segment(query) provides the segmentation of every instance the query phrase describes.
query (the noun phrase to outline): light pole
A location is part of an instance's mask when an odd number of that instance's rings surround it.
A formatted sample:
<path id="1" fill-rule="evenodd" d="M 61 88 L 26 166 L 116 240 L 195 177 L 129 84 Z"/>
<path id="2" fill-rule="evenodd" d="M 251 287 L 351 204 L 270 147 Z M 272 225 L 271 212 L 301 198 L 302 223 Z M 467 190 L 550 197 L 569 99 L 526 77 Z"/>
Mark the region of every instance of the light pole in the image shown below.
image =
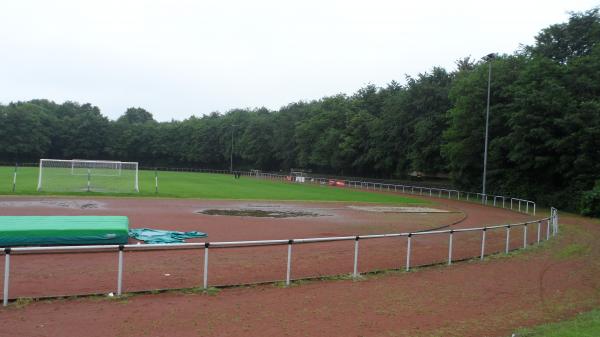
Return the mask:
<path id="1" fill-rule="evenodd" d="M 486 189 L 486 185 L 487 163 L 488 141 L 489 119 L 490 99 L 491 81 L 492 69 L 492 65 L 491 61 L 496 57 L 496 53 L 491 53 L 482 58 L 484 61 L 488 62 L 488 77 L 487 100 L 486 114 L 485 133 L 484 160 L 483 174 L 482 193 L 482 203 L 484 198 L 487 202 Z"/>
<path id="2" fill-rule="evenodd" d="M 234 133 L 235 127 L 239 126 L 238 125 L 232 124 L 231 127 L 232 127 L 231 136 L 231 143 L 230 162 L 230 172 L 233 172 L 233 158 L 234 140 Z"/>

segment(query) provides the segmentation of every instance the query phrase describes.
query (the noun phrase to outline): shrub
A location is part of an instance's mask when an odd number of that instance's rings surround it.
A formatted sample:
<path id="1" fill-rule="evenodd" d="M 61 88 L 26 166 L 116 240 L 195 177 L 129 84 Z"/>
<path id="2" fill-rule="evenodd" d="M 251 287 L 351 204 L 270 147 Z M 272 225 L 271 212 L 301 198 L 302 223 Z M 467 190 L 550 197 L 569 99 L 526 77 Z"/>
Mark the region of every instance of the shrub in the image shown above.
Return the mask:
<path id="1" fill-rule="evenodd" d="M 590 190 L 583 193 L 581 199 L 581 204 L 580 208 L 582 216 L 583 215 L 596 217 L 600 217 L 600 179 L 595 184 L 594 188 Z"/>

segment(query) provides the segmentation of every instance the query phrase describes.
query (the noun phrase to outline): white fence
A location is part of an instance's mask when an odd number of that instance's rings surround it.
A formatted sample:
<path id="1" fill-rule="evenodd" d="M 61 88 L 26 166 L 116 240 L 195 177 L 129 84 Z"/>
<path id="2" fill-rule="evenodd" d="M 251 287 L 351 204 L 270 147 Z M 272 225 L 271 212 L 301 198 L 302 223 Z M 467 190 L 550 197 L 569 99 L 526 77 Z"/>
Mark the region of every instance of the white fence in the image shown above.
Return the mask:
<path id="1" fill-rule="evenodd" d="M 513 210 L 527 214 L 536 215 L 536 203 L 533 201 L 512 197 L 479 193 L 475 192 L 469 192 L 452 189 L 448 189 L 418 186 L 393 184 L 365 181 L 344 180 L 314 177 L 306 177 L 305 183 L 315 183 L 324 185 L 329 183 L 329 181 L 339 181 L 343 182 L 343 187 L 379 191 L 398 192 L 416 195 L 452 199 L 467 201 L 477 201 L 483 204 Z M 289 176 L 269 173 L 262 173 L 244 172 L 241 174 L 253 177 L 266 179 L 285 180 Z"/>
<path id="2" fill-rule="evenodd" d="M 5 256 L 4 273 L 3 306 L 8 305 L 9 298 L 11 267 L 11 256 L 15 254 L 41 254 L 64 253 L 70 254 L 100 252 L 117 252 L 117 274 L 116 294 L 120 296 L 123 292 L 123 279 L 124 257 L 125 252 L 188 249 L 202 249 L 204 253 L 203 275 L 202 284 L 205 289 L 209 287 L 209 249 L 214 248 L 228 248 L 274 246 L 287 245 L 286 273 L 283 279 L 288 286 L 293 279 L 292 274 L 292 247 L 299 244 L 332 242 L 337 241 L 354 241 L 353 267 L 352 276 L 356 278 L 359 274 L 358 269 L 359 242 L 363 240 L 402 237 L 407 237 L 405 270 L 409 271 L 411 267 L 412 252 L 411 247 L 412 241 L 417 237 L 437 235 L 448 235 L 448 244 L 447 263 L 451 264 L 454 260 L 453 255 L 454 248 L 453 237 L 455 233 L 468 232 L 481 232 L 481 237 L 479 254 L 471 257 L 483 259 L 486 255 L 486 232 L 493 230 L 505 230 L 505 253 L 510 252 L 510 234 L 512 228 L 523 227 L 523 248 L 527 248 L 531 240 L 530 236 L 528 240 L 528 227 L 535 229 L 533 244 L 539 244 L 543 239 L 547 240 L 558 233 L 558 214 L 556 209 L 552 208 L 550 217 L 520 223 L 472 228 L 411 232 L 370 235 L 363 235 L 336 237 L 306 238 L 283 240 L 272 240 L 192 243 L 171 244 L 119 245 L 73 246 L 35 247 L 25 247 L 5 248 L 1 250 Z"/>

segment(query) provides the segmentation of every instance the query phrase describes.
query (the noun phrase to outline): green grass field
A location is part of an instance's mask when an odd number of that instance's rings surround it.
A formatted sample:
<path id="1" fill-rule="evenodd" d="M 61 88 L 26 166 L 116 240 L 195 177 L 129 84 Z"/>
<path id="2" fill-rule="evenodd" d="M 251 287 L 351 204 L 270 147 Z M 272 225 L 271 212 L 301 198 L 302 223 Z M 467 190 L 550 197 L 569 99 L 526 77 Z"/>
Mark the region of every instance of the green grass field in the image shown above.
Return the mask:
<path id="1" fill-rule="evenodd" d="M 298 184 L 245 177 L 235 180 L 232 175 L 182 172 L 159 172 L 159 193 L 155 195 L 154 171 L 140 171 L 139 180 L 140 193 L 116 193 L 78 192 L 37 192 L 38 168 L 25 167 L 18 170 L 17 177 L 16 192 L 12 192 L 13 167 L 0 167 L 0 195 L 46 195 L 107 196 L 158 197 L 212 199 L 265 200 L 344 201 L 384 203 L 400 203 L 404 204 L 427 203 L 427 201 L 398 195 L 373 193 L 366 191 L 309 184 Z M 80 176 L 66 177 L 61 179 L 88 179 Z"/>
<path id="2" fill-rule="evenodd" d="M 595 310 L 578 315 L 573 319 L 555 323 L 551 323 L 527 329 L 524 329 L 518 332 L 518 337 L 587 337 L 600 336 L 600 310 Z"/>

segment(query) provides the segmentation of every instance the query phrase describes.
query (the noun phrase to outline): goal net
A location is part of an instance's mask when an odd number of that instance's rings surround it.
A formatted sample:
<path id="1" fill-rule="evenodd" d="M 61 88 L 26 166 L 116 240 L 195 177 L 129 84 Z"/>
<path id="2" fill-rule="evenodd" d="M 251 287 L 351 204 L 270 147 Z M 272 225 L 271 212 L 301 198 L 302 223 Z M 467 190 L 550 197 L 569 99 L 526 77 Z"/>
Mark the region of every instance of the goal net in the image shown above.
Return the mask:
<path id="1" fill-rule="evenodd" d="M 71 175 L 83 175 L 87 176 L 89 170 L 92 175 L 101 176 L 120 176 L 123 162 L 113 161 L 92 161 L 75 159 L 70 161 L 71 163 Z"/>
<path id="2" fill-rule="evenodd" d="M 96 192 L 119 193 L 138 192 L 138 162 L 105 161 L 97 160 L 81 160 L 77 159 L 71 160 L 41 159 L 39 166 L 38 191 L 71 192 Z"/>

